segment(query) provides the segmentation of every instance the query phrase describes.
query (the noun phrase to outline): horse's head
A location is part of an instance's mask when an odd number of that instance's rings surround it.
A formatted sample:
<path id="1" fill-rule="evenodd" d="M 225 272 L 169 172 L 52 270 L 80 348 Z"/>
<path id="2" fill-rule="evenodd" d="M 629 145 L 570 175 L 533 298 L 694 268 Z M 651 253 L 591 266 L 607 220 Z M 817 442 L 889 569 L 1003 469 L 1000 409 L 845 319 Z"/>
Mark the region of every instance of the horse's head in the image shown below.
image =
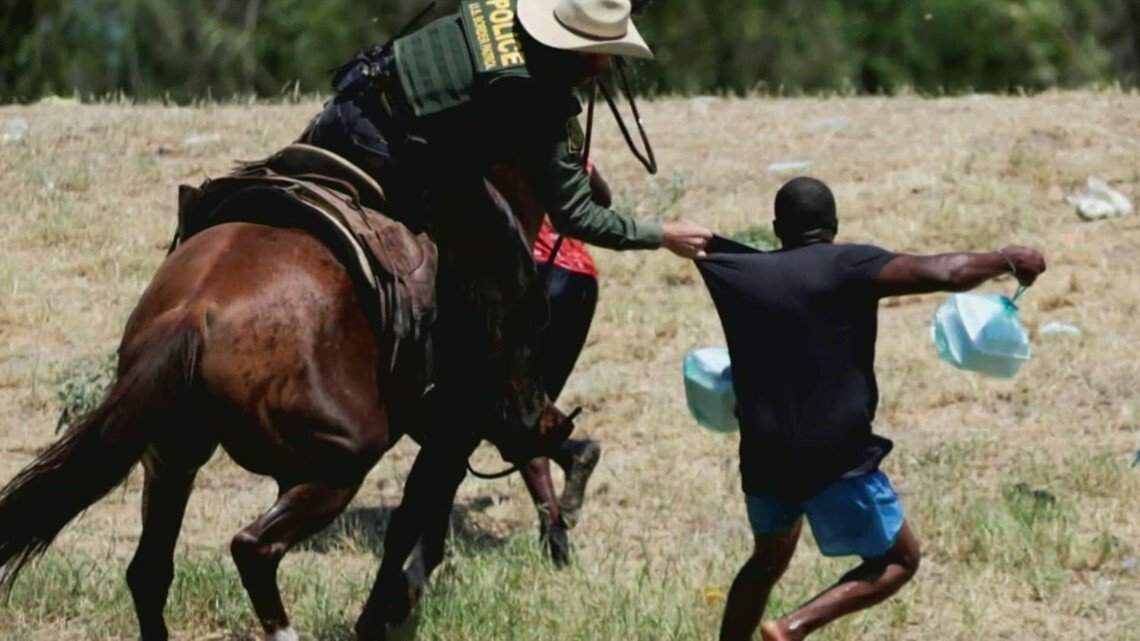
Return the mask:
<path id="1" fill-rule="evenodd" d="M 544 456 L 553 456 L 560 445 L 566 441 L 575 429 L 574 419 L 577 415 L 578 409 L 568 415 L 563 412 L 552 403 L 548 403 L 542 408 L 533 429 L 521 429 L 516 425 L 505 423 L 494 426 L 485 437 L 497 447 L 505 460 L 520 466 L 534 458 Z"/>
<path id="2" fill-rule="evenodd" d="M 433 233 L 440 251 L 438 326 L 435 333 L 437 378 L 480 407 L 487 424 L 479 426 L 480 435 L 495 443 L 510 459 L 537 435 L 557 429 L 543 427 L 552 415 L 541 379 L 540 337 L 548 319 L 546 292 L 531 254 L 530 233 L 523 224 L 538 226 L 542 220 L 530 221 L 533 211 L 523 221 L 512 204 L 488 182 L 457 184 L 446 199 L 449 204 L 441 213 Z"/>

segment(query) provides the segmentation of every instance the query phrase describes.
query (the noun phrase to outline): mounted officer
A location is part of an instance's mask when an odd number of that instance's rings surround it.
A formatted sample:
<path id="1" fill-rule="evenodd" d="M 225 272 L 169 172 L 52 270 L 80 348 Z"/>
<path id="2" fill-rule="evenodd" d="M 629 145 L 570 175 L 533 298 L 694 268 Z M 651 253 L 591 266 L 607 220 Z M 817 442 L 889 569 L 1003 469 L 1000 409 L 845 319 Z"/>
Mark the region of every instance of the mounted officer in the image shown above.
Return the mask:
<path id="1" fill-rule="evenodd" d="M 632 22 L 630 0 L 462 0 L 458 13 L 437 20 L 411 34 L 360 52 L 335 74 L 336 93 L 301 140 L 331 150 L 361 167 L 385 187 L 392 215 L 416 230 L 430 226 L 433 216 L 458 215 L 443 203 L 498 163 L 519 163 L 531 188 L 560 233 L 610 249 L 654 249 L 664 246 L 682 257 L 700 256 L 711 233 L 697 225 L 681 222 L 658 224 L 620 214 L 594 203 L 582 153 L 583 141 L 577 118 L 582 109 L 573 89 L 604 71 L 616 55 L 652 59 L 652 53 Z"/>

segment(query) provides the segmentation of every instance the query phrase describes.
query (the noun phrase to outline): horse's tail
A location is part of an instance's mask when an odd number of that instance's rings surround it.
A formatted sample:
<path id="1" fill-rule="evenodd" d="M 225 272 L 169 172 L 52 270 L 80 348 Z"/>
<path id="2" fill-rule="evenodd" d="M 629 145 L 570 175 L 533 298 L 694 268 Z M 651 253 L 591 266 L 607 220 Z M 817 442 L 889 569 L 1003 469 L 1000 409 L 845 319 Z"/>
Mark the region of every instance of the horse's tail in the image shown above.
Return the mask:
<path id="1" fill-rule="evenodd" d="M 95 410 L 71 428 L 0 491 L 0 591 L 9 589 L 24 566 L 45 551 L 63 528 L 80 513 L 120 484 L 143 455 L 152 439 L 155 420 L 171 409 L 193 382 L 197 363 L 204 345 L 204 332 L 201 326 L 184 317 L 172 323 L 157 325 L 119 353 L 126 365 L 108 396 Z"/>

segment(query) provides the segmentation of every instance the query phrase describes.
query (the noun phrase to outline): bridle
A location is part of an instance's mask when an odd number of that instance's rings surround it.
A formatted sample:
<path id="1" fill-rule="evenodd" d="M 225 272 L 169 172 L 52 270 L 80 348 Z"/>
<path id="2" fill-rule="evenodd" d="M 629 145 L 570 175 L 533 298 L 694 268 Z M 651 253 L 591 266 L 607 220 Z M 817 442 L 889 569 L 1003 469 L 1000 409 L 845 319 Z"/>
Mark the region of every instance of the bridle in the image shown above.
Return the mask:
<path id="1" fill-rule="evenodd" d="M 622 93 L 628 101 L 645 150 L 644 155 L 637 147 L 615 103 L 612 92 L 602 80 L 595 78 L 591 83 L 587 112 L 587 126 L 582 159 L 588 159 L 591 145 L 594 111 L 597 93 L 600 91 L 608 105 L 631 152 L 652 176 L 659 171 L 653 149 L 643 125 L 636 102 L 632 94 L 626 72 L 627 63 L 624 57 L 617 57 L 614 64 Z"/>

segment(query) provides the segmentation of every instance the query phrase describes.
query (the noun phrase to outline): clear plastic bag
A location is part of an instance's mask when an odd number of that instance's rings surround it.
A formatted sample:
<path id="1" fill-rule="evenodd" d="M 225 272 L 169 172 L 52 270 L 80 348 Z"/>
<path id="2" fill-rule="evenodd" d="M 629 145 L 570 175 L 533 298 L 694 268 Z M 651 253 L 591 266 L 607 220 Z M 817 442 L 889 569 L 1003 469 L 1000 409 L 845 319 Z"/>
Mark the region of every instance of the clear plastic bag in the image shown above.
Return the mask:
<path id="1" fill-rule="evenodd" d="M 1017 305 L 1009 297 L 992 295 L 955 294 L 936 311 L 932 325 L 932 339 L 941 359 L 960 369 L 1000 378 L 1012 378 L 1030 358 L 1031 352 L 1028 334 L 1019 319 Z"/>
<path id="2" fill-rule="evenodd" d="M 740 429 L 736 411 L 736 401 L 729 355 L 724 347 L 708 347 L 690 351 L 684 358 L 683 372 L 687 402 L 690 411 L 699 424 L 711 430 L 721 432 L 733 432 Z"/>

